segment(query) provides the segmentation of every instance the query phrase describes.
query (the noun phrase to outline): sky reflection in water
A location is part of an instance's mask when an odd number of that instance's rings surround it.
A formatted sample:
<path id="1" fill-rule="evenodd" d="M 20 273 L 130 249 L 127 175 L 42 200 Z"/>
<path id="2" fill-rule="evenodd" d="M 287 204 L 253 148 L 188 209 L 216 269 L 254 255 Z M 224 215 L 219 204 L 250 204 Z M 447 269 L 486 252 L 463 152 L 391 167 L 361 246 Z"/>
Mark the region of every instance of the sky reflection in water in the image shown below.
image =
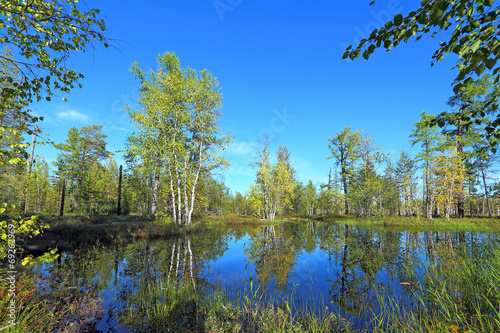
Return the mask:
<path id="1" fill-rule="evenodd" d="M 56 274 L 58 269 L 70 272 L 73 281 L 81 285 L 92 285 L 99 289 L 106 309 L 111 311 L 96 327 L 103 332 L 125 332 L 127 318 L 118 315 L 119 309 L 140 307 L 142 296 L 152 282 L 161 283 L 180 280 L 182 276 L 190 280 L 198 292 L 212 293 L 215 288 L 223 288 L 226 295 L 235 300 L 246 294 L 255 293 L 264 300 L 272 300 L 278 304 L 284 300 L 291 301 L 294 309 L 307 308 L 319 313 L 326 308 L 352 321 L 356 328 L 363 328 L 371 317 L 379 312 L 377 297 L 393 297 L 403 307 L 411 307 L 412 291 L 423 273 L 422 269 L 431 261 L 438 262 L 446 260 L 444 253 L 455 253 L 479 258 L 484 245 L 498 240 L 498 235 L 472 233 L 387 231 L 322 222 L 299 222 L 274 225 L 246 225 L 238 227 L 223 227 L 178 239 L 143 241 L 103 248 L 77 251 L 63 255 L 60 262 L 44 266 L 45 275 Z"/>

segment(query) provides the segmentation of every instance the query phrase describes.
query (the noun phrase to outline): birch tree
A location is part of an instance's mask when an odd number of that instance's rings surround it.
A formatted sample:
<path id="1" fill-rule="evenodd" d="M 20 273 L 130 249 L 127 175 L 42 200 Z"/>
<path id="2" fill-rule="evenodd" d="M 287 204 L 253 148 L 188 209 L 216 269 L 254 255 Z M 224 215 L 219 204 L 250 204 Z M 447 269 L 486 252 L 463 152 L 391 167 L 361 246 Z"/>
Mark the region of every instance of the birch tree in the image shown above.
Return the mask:
<path id="1" fill-rule="evenodd" d="M 217 79 L 206 70 L 198 72 L 192 69 L 182 69 L 178 58 L 173 52 L 158 56 L 158 70 L 147 73 L 140 69 L 137 63 L 133 64 L 131 71 L 136 79 L 140 80 L 140 94 L 139 99 L 140 109 L 126 108 L 133 122 L 137 124 L 138 132 L 131 136 L 142 138 L 135 141 L 136 146 L 127 148 L 132 154 L 138 155 L 154 168 L 153 196 L 151 214 L 155 214 L 158 201 L 161 174 L 166 181 L 163 187 L 169 195 L 172 204 L 171 215 L 176 225 L 189 226 L 191 223 L 195 200 L 196 188 L 201 175 L 217 167 L 227 166 L 227 161 L 220 155 L 231 139 L 230 135 L 222 136 L 219 122 L 222 115 L 219 109 L 222 107 L 220 90 Z"/>
<path id="2" fill-rule="evenodd" d="M 269 142 L 267 139 L 257 154 L 258 158 L 256 163 L 253 163 L 254 167 L 258 167 L 256 184 L 253 190 L 254 195 L 257 194 L 257 198 L 252 198 L 255 208 L 259 202 L 263 213 L 263 217 L 267 220 L 275 220 L 276 213 L 280 213 L 291 206 L 292 201 L 296 184 L 295 179 L 295 171 L 291 166 L 287 148 L 280 145 L 277 151 L 277 165 L 272 165 L 269 159 Z"/>
<path id="3" fill-rule="evenodd" d="M 291 166 L 290 159 L 290 155 L 286 147 L 280 145 L 276 153 L 277 155 L 277 163 L 273 170 L 273 194 L 272 218 L 273 220 L 275 215 L 278 211 L 281 215 L 284 210 L 291 207 L 294 191 L 296 185 L 295 178 L 295 171 Z"/>
<path id="4" fill-rule="evenodd" d="M 313 215 L 316 208 L 316 207 L 318 196 L 316 192 L 316 188 L 314 184 L 313 184 L 311 180 L 310 179 L 308 183 L 303 190 L 302 197 L 303 195 L 303 202 L 305 206 L 307 214 L 308 215 Z"/>

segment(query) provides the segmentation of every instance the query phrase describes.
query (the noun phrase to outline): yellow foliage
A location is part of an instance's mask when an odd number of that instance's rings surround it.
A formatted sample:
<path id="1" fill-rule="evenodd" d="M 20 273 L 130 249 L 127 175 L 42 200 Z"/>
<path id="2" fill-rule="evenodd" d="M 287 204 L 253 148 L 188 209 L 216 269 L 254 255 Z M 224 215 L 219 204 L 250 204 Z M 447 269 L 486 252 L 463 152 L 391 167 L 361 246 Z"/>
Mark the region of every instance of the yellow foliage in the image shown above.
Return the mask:
<path id="1" fill-rule="evenodd" d="M 464 192 L 463 188 L 461 185 L 463 182 L 465 171 L 461 156 L 459 155 L 455 146 L 451 146 L 441 153 L 435 160 L 431 162 L 432 170 L 435 176 L 436 184 L 436 204 L 444 209 L 446 218 L 449 218 L 452 206 L 456 204 L 458 196 Z"/>

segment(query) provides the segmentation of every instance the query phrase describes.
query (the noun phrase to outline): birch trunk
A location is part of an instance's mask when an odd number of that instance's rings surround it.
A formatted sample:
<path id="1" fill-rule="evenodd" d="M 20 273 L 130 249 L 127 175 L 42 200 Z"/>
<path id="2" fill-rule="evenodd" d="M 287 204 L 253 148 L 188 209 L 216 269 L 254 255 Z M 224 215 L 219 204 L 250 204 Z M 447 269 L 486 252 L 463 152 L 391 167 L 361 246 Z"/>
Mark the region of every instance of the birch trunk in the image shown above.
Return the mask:
<path id="1" fill-rule="evenodd" d="M 34 153 L 34 149 L 36 141 L 36 134 L 38 130 L 38 125 L 35 125 L 35 129 L 33 133 L 33 137 L 32 142 L 30 155 L 27 172 L 26 178 L 23 190 L 21 205 L 21 211 L 26 214 L 27 206 L 27 200 L 29 181 L 30 178 L 33 161 Z"/>
<path id="2" fill-rule="evenodd" d="M 152 200 L 151 211 L 150 216 L 153 217 L 155 216 L 157 208 L 158 194 L 159 189 L 160 169 L 160 162 L 158 157 L 154 178 L 153 189 L 153 195 Z"/>
<path id="3" fill-rule="evenodd" d="M 487 202 L 487 208 L 488 216 L 491 217 L 492 217 L 491 205 L 486 182 L 484 168 L 482 164 L 481 166 L 481 170 L 482 174 L 483 184 L 485 191 L 485 195 Z M 483 215 L 484 213 L 484 204 L 483 206 Z"/>

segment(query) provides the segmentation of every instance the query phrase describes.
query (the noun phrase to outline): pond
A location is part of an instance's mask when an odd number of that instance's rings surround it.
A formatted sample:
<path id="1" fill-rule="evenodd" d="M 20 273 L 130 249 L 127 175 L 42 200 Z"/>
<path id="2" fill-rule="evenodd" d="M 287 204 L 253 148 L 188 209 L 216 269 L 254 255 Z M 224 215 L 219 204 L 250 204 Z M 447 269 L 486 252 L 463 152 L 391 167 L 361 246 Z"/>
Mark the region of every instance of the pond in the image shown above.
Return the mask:
<path id="1" fill-rule="evenodd" d="M 215 307 L 227 304 L 268 303 L 286 307 L 292 313 L 308 311 L 320 316 L 327 311 L 333 313 L 356 329 L 369 329 L 376 325 L 374 319 L 389 308 L 402 313 L 422 305 L 431 306 L 427 298 L 418 296 L 436 280 L 448 279 L 449 293 L 465 300 L 463 286 L 453 285 L 457 268 L 465 263 L 479 263 L 499 239 L 499 234 L 475 233 L 389 231 L 324 222 L 305 221 L 274 224 L 217 226 L 201 233 L 169 239 L 149 240 L 83 249 L 61 255 L 60 260 L 38 268 L 45 279 L 66 276 L 68 283 L 98 290 L 106 313 L 95 326 L 101 332 L 121 332 L 152 331 L 165 327 L 190 327 L 204 318 L 197 315 L 199 295 L 210 300 Z M 465 308 L 475 306 L 464 301 L 460 304 Z M 431 267 L 439 267 L 434 276 Z M 174 299 L 172 289 L 180 293 Z"/>

